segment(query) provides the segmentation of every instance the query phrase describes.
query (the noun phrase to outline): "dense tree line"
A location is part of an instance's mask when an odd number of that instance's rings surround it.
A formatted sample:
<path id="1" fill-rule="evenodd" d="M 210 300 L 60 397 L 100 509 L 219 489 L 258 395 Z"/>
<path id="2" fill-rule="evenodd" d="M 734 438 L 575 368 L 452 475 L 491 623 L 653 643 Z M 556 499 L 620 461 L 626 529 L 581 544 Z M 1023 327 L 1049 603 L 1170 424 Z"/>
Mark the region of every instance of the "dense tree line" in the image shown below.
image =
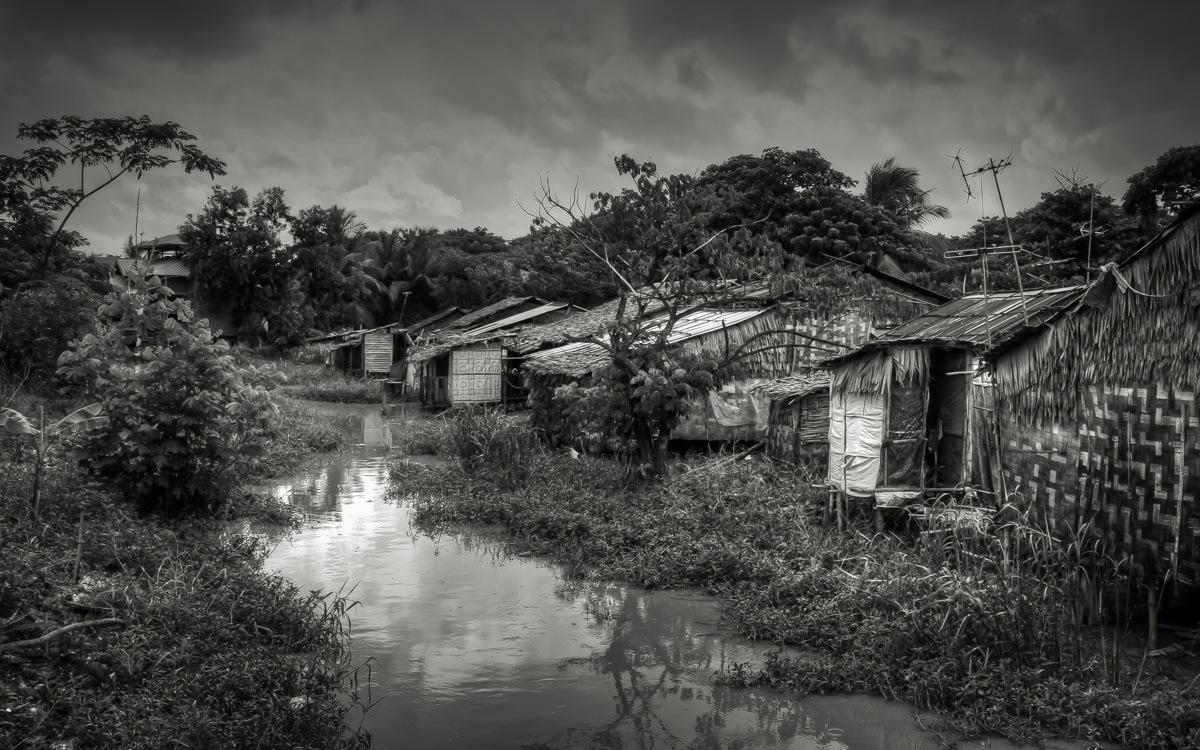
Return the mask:
<path id="1" fill-rule="evenodd" d="M 450 305 L 477 307 L 507 295 L 535 295 L 593 306 L 621 290 L 621 276 L 651 280 L 669 265 L 675 275 L 701 275 L 696 246 L 719 251 L 726 274 L 782 273 L 838 261 L 902 270 L 917 281 L 950 293 L 978 289 L 982 282 L 978 259 L 946 261 L 945 250 L 1008 244 L 1008 232 L 1030 252 L 1021 256 L 1026 284 L 1078 282 L 1155 232 L 1200 189 L 1200 146 L 1173 148 L 1131 178 L 1119 201 L 1088 180 L 1059 174 L 1057 186 L 1007 220 L 986 216 L 960 237 L 933 236 L 920 230 L 928 219 L 945 216 L 946 208 L 933 204 L 916 171 L 885 158 L 857 183 L 812 148 L 735 156 L 692 175 L 663 175 L 652 163 L 619 156 L 615 164 L 632 186 L 557 205 L 547 202 L 527 235 L 507 241 L 483 228 L 366 228 L 348 208 L 313 206 L 293 213 L 281 188 L 269 188 L 252 197 L 240 188 L 215 187 L 206 204 L 180 227 L 193 267 L 197 295 L 207 304 L 225 309 L 245 339 L 288 346 L 315 332 L 419 318 Z M 22 126 L 17 135 L 34 144 L 21 155 L 0 157 L 0 356 L 7 371 L 45 369 L 71 337 L 87 327 L 108 275 L 80 251 L 86 241 L 67 225 L 76 208 L 114 179 L 176 164 L 214 177 L 223 173 L 223 163 L 202 153 L 178 125 L 134 118 L 88 120 L 66 117 Z M 56 187 L 60 169 L 103 166 L 107 176 L 92 186 Z M 993 256 L 988 281 L 995 289 L 1016 284 L 1011 256 Z M 56 313 L 42 321 L 36 313 L 46 309 Z"/>

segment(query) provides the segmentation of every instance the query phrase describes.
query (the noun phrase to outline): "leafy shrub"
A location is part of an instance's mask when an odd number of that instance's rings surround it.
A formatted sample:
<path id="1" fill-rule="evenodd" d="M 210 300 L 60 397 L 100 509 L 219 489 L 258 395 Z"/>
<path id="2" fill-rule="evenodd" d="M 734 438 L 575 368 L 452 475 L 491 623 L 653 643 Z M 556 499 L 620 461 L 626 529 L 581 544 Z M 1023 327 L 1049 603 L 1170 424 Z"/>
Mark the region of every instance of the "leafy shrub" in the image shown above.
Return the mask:
<path id="1" fill-rule="evenodd" d="M 44 282 L 33 282 L 17 290 L 14 295 L 0 302 L 0 372 L 7 372 L 9 377 L 38 385 L 52 384 L 58 356 L 68 347 L 70 341 L 81 336 L 94 326 L 101 297 L 81 281 L 63 276 Z"/>
<path id="2" fill-rule="evenodd" d="M 101 403 L 109 423 L 83 440 L 82 453 L 88 470 L 108 480 L 144 512 L 158 511 L 170 514 L 216 513 L 233 488 L 238 470 L 248 458 L 260 452 L 269 431 L 272 405 L 256 371 L 240 372 L 234 365 L 225 343 L 215 340 L 205 321 L 196 321 L 187 303 L 174 299 L 167 286 L 152 281 L 112 292 L 101 307 L 102 320 L 96 332 L 79 339 L 59 360 L 61 376 Z"/>

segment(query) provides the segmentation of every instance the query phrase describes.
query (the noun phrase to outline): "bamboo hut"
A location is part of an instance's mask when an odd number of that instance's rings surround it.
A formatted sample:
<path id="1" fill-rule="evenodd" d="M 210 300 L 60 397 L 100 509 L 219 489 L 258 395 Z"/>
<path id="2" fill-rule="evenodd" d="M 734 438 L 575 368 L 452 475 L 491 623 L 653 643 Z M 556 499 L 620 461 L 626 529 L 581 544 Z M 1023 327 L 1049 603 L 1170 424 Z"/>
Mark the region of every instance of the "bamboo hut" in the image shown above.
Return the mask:
<path id="1" fill-rule="evenodd" d="M 667 344 L 695 355 L 723 358 L 736 352 L 745 345 L 749 354 L 741 359 L 744 376 L 705 396 L 702 402 L 693 405 L 689 415 L 671 435 L 676 439 L 718 441 L 762 439 L 766 430 L 768 405 L 766 399 L 751 392 L 751 387 L 764 380 L 778 377 L 788 372 L 788 350 L 794 338 L 786 328 L 786 313 L 779 305 L 746 309 L 701 309 L 682 316 L 675 321 L 667 335 Z M 612 362 L 609 352 L 597 341 L 575 341 L 557 347 L 529 354 L 523 365 L 537 383 L 535 388 L 550 393 L 557 385 L 586 379 Z M 656 319 L 659 326 L 667 325 L 666 315 L 651 319 L 647 335 L 654 335 Z M 531 393 L 531 401 L 550 403 L 543 394 Z"/>
<path id="2" fill-rule="evenodd" d="M 1023 336 L 1054 319 L 1082 295 L 1081 286 L 1006 293 L 972 294 L 938 307 L 883 334 L 853 351 L 823 362 L 830 369 L 829 482 L 847 495 L 873 498 L 880 507 L 896 506 L 930 492 L 956 492 L 969 482 L 989 488 L 996 470 L 992 434 L 990 376 L 980 362 L 992 350 Z"/>
<path id="3" fill-rule="evenodd" d="M 787 376 L 755 386 L 753 392 L 769 400 L 769 410 L 766 446 L 768 454 L 791 463 L 813 465 L 824 464 L 828 457 L 829 399 L 829 372 L 822 370 L 814 370 L 805 373 Z"/>
<path id="4" fill-rule="evenodd" d="M 465 330 L 457 330 L 457 325 L 445 329 L 442 335 L 411 350 L 406 361 L 413 372 L 422 403 L 432 407 L 460 406 L 474 404 L 523 403 L 527 394 L 519 369 L 520 356 L 512 351 L 513 338 L 519 331 L 539 323 L 563 319 L 578 312 L 578 308 L 565 304 L 542 304 Z"/>
<path id="5" fill-rule="evenodd" d="M 1005 487 L 1054 525 L 1074 526 L 1090 521 L 1111 547 L 1127 556 L 1135 573 L 1193 587 L 1200 581 L 1200 443 L 1200 419 L 1194 398 L 1200 385 L 1200 203 L 1182 209 L 1177 219 L 1152 240 L 1119 262 L 1107 265 L 1071 310 L 1051 325 L 997 353 L 994 370 L 996 400 L 1002 407 L 998 419 Z"/>

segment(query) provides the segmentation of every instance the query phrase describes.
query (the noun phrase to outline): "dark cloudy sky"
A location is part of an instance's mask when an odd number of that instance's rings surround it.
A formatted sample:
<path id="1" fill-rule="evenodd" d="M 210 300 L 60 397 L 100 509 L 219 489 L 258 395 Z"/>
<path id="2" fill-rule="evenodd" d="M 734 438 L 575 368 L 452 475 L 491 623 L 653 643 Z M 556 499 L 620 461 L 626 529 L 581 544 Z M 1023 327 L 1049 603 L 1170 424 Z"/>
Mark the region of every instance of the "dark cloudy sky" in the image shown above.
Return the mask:
<path id="1" fill-rule="evenodd" d="M 342 204 L 372 226 L 483 226 L 509 238 L 526 232 L 529 219 L 516 204 L 529 204 L 544 174 L 560 185 L 606 190 L 618 185 L 611 159 L 624 151 L 673 171 L 693 172 L 737 153 L 759 153 L 764 147 L 817 148 L 840 170 L 858 179 L 872 163 L 890 156 L 917 168 L 954 217 L 929 228 L 954 233 L 979 216 L 979 202 L 967 203 L 947 155 L 960 150 L 971 166 L 1012 153 L 1014 164 L 1002 179 L 1010 212 L 1028 205 L 1053 186 L 1051 169 L 1077 167 L 1119 197 L 1126 178 L 1170 147 L 1200 142 L 1200 98 L 1195 78 L 1199 2 L 967 1 L 711 2 L 701 0 L 341 2 L 77 2 L 7 0 L 0 9 L 0 153 L 16 153 L 15 125 L 47 116 L 143 114 L 178 122 L 199 137 L 200 146 L 229 163 L 225 186 L 283 186 L 292 206 Z M 94 198 L 72 226 L 90 238 L 95 252 L 117 251 L 133 227 L 135 195 L 142 188 L 141 229 L 149 236 L 172 232 L 187 213 L 199 210 L 212 186 L 207 178 L 175 170 L 114 185 Z"/>

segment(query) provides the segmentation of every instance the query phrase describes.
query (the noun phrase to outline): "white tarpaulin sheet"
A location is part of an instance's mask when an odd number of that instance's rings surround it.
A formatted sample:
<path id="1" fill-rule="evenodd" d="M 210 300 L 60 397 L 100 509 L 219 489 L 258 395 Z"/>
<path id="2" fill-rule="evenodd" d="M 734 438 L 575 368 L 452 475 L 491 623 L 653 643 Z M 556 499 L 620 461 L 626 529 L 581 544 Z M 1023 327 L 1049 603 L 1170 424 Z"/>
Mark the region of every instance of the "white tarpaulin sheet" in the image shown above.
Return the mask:
<path id="1" fill-rule="evenodd" d="M 857 495 L 870 495 L 878 484 L 881 462 L 881 453 L 885 429 L 885 415 L 886 400 L 884 394 L 844 393 L 835 388 L 830 395 L 829 454 L 829 480 L 832 485 L 845 492 Z"/>
<path id="2" fill-rule="evenodd" d="M 709 391 L 708 396 L 708 402 L 712 415 L 720 425 L 730 427 L 752 426 L 757 430 L 765 430 L 767 426 L 767 419 L 769 406 L 765 401 L 749 393 L 743 393 L 739 396 L 742 400 L 741 405 L 736 406 L 727 402 L 720 393 Z"/>

